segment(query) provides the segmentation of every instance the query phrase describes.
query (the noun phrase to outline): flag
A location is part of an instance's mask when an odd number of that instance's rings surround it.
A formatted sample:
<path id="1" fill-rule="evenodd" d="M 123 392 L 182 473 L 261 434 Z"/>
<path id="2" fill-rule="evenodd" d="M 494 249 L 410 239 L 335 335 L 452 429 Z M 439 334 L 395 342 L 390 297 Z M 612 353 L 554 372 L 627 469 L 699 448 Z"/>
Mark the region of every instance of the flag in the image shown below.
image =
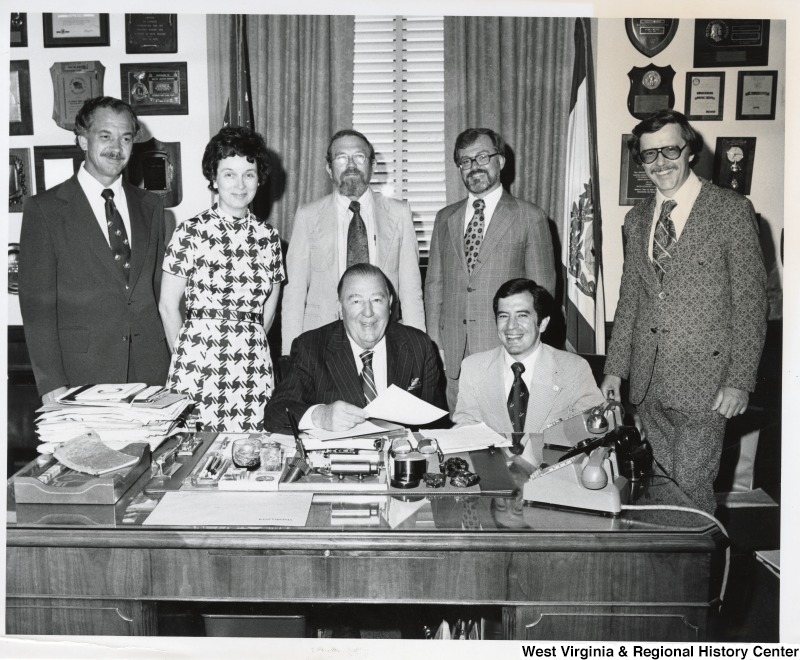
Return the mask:
<path id="1" fill-rule="evenodd" d="M 230 90 L 223 121 L 223 126 L 236 126 L 253 128 L 253 115 L 250 88 L 249 65 L 246 22 L 246 15 L 233 15 L 231 26 L 230 55 Z"/>
<path id="2" fill-rule="evenodd" d="M 570 349 L 580 353 L 605 354 L 605 310 L 602 280 L 601 247 L 601 221 L 598 179 L 594 85 L 588 19 L 578 18 L 575 25 L 575 53 L 568 133 L 567 162 L 562 242 L 562 263 L 565 287 L 564 302 L 567 344 Z"/>

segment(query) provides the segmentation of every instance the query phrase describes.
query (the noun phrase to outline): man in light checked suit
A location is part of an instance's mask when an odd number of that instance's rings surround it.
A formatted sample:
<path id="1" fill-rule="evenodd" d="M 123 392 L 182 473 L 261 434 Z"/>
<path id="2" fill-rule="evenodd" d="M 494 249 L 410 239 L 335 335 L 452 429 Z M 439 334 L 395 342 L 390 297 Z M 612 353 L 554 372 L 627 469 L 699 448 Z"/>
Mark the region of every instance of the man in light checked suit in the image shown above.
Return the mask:
<path id="1" fill-rule="evenodd" d="M 702 147 L 702 139 L 680 112 L 662 109 L 636 125 L 629 147 L 657 188 L 655 195 L 637 204 L 625 217 L 625 258 L 618 305 L 601 388 L 604 395 L 619 399 L 621 379 L 629 379 L 631 403 L 636 404 L 657 461 L 701 509 L 712 513 L 716 507 L 712 483 L 717 475 L 726 420 L 744 412 L 753 389 L 766 331 L 767 302 L 764 270 L 754 209 L 748 198 L 698 178 L 690 169 Z"/>
<path id="2" fill-rule="evenodd" d="M 526 277 L 534 280 L 552 294 L 555 288 L 556 276 L 552 244 L 546 216 L 537 206 L 512 196 L 501 187 L 500 174 L 505 164 L 505 143 L 500 135 L 488 128 L 472 128 L 464 131 L 456 138 L 454 159 L 468 193 L 468 197 L 439 211 L 435 219 L 425 286 L 425 310 L 427 331 L 441 352 L 446 372 L 448 406 L 451 412 L 455 410 L 462 359 L 469 355 L 498 346 L 498 337 L 491 311 L 492 297 L 501 284 L 512 278 Z"/>

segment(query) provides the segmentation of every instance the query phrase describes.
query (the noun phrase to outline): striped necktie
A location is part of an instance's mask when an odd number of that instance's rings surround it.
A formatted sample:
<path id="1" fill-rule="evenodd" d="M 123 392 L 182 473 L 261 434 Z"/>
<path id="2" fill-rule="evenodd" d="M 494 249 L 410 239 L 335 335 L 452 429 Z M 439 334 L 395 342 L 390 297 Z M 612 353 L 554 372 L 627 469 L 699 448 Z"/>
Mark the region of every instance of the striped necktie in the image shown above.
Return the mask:
<path id="1" fill-rule="evenodd" d="M 653 262 L 661 282 L 665 274 L 670 269 L 673 248 L 676 243 L 676 232 L 673 220 L 671 218 L 671 212 L 677 205 L 674 200 L 665 200 L 661 207 L 659 217 L 656 224 L 653 241 Z"/>
<path id="2" fill-rule="evenodd" d="M 361 374 L 362 388 L 367 405 L 377 396 L 377 392 L 374 379 L 373 367 L 372 365 L 373 351 L 367 350 L 359 354 L 363 364 L 363 369 Z"/>

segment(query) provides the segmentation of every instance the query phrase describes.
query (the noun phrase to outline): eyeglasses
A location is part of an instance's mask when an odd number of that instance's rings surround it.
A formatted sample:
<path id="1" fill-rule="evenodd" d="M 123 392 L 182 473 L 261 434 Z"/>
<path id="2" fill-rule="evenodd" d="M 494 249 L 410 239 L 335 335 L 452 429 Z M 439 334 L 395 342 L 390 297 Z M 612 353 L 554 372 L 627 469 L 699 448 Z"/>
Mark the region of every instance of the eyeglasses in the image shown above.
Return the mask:
<path id="1" fill-rule="evenodd" d="M 468 157 L 464 157 L 458 160 L 456 164 L 462 170 L 470 170 L 474 162 L 475 163 L 480 166 L 484 166 L 488 164 L 493 157 L 501 155 L 497 152 L 490 154 L 486 153 L 482 153 L 473 158 Z"/>
<path id="2" fill-rule="evenodd" d="M 645 164 L 650 164 L 656 161 L 660 153 L 668 160 L 677 160 L 681 155 L 683 151 L 688 145 L 688 143 L 680 147 L 675 145 L 671 145 L 655 149 L 649 149 L 639 152 L 638 157 L 641 162 Z"/>
<path id="3" fill-rule="evenodd" d="M 341 167 L 345 167 L 351 159 L 358 166 L 362 166 L 367 160 L 367 156 L 363 153 L 359 152 L 351 155 L 340 154 L 333 157 L 332 161 Z"/>

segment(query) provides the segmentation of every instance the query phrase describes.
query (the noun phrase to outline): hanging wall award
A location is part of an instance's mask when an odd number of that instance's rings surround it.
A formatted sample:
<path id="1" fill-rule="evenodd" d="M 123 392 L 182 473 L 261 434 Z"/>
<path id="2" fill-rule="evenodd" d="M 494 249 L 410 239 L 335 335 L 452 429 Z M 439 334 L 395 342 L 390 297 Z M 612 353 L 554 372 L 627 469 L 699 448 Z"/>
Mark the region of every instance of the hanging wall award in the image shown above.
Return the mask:
<path id="1" fill-rule="evenodd" d="M 631 85 L 627 101 L 628 110 L 636 119 L 643 119 L 652 113 L 665 108 L 670 108 L 674 107 L 675 97 L 673 87 L 675 72 L 671 66 L 661 67 L 651 64 L 646 67 L 633 67 L 628 74 Z"/>
<path id="2" fill-rule="evenodd" d="M 98 61 L 82 61 L 80 62 L 58 62 L 53 64 L 50 69 L 53 86 L 54 98 L 53 118 L 57 125 L 65 129 L 73 131 L 75 118 L 85 101 L 103 94 L 103 83 L 105 67 Z"/>
<path id="3" fill-rule="evenodd" d="M 182 199 L 182 182 L 181 171 L 180 142 L 161 142 L 154 137 L 145 142 L 134 144 L 130 161 L 125 171 L 127 179 L 134 185 L 155 193 L 161 197 L 166 208 L 173 207 L 179 205 Z"/>
<path id="4" fill-rule="evenodd" d="M 638 51 L 650 58 L 663 51 L 673 40 L 679 23 L 678 19 L 650 18 L 625 18 L 626 31 L 630 41 Z"/>

